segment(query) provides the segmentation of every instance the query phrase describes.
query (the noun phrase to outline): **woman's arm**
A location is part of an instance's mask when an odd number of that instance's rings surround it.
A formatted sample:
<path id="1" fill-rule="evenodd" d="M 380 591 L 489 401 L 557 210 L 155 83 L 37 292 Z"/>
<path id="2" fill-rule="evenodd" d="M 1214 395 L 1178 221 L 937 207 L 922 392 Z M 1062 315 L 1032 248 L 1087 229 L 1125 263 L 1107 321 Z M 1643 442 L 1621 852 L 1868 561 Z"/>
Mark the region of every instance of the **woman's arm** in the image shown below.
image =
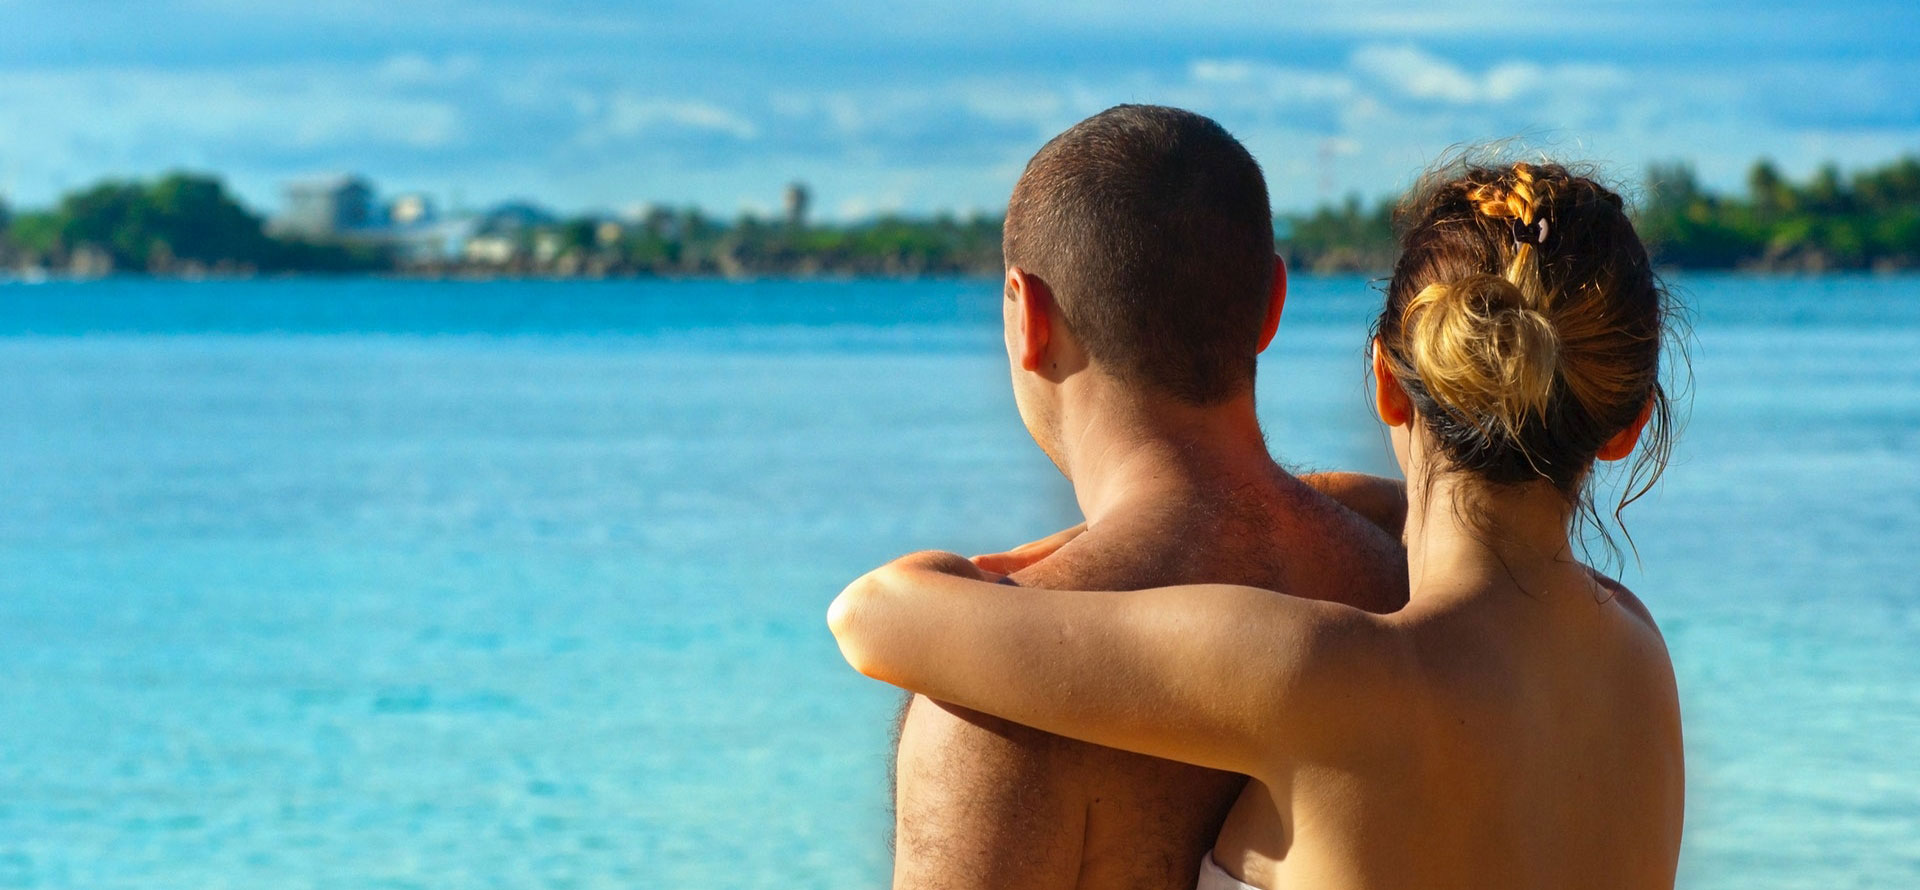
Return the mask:
<path id="1" fill-rule="evenodd" d="M 1199 585 L 1129 592 L 1090 592 L 1029 589 L 993 582 L 963 558 L 950 554 L 915 554 L 873 571 L 847 587 L 829 610 L 829 623 L 849 663 L 864 674 L 919 693 L 1055 733 L 1111 747 L 1254 775 L 1263 774 L 1278 751 L 1292 751 L 1326 733 L 1345 731 L 1356 710 L 1379 700 L 1366 690 L 1382 680 L 1367 664 L 1386 665 L 1387 636 L 1374 618 L 1356 610 L 1246 587 Z"/>

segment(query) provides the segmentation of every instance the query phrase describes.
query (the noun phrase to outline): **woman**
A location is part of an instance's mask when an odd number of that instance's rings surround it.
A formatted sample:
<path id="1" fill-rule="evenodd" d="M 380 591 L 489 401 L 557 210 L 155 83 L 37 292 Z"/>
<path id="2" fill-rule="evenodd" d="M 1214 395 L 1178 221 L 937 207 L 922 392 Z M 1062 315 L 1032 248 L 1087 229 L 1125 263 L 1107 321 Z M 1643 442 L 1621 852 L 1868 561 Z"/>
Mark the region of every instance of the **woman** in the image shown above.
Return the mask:
<path id="1" fill-rule="evenodd" d="M 1667 301 L 1617 194 L 1556 164 L 1463 168 L 1421 187 L 1405 212 L 1400 255 L 1372 346 L 1375 401 L 1406 479 L 1410 603 L 1390 616 L 1248 588 L 1207 585 L 1118 593 L 1018 589 L 952 554 L 912 555 L 855 581 L 833 604 L 828 619 L 849 662 L 864 674 L 934 697 L 1070 737 L 1252 776 L 1201 872 L 1201 887 L 1672 887 L 1681 833 L 1683 782 L 1680 718 L 1670 662 L 1653 620 L 1632 595 L 1574 558 L 1572 524 L 1591 508 L 1586 492 L 1595 462 L 1626 459 L 1654 420 L 1638 469 L 1658 471 L 1667 451 L 1666 400 L 1658 378 Z"/>

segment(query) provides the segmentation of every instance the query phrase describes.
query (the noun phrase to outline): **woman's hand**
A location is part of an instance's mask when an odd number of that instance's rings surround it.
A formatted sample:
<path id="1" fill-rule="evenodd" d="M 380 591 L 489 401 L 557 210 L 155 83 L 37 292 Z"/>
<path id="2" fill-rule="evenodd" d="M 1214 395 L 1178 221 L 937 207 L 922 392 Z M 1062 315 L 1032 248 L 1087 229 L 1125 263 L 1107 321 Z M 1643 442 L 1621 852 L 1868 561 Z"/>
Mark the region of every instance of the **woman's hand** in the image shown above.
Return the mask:
<path id="1" fill-rule="evenodd" d="M 1007 575 L 1020 571 L 1052 555 L 1088 529 L 1086 523 L 1082 522 L 1076 526 L 1000 553 L 981 555 L 972 558 L 972 563 L 985 571 Z"/>

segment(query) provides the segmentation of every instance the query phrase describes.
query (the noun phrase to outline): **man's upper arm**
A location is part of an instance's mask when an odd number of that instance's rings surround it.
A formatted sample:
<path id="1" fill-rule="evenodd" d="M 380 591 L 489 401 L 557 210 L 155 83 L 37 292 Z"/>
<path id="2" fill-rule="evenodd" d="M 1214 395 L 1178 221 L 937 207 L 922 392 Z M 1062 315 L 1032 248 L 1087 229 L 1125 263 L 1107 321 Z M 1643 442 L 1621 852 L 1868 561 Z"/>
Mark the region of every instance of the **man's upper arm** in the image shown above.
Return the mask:
<path id="1" fill-rule="evenodd" d="M 894 888 L 918 890 L 1039 890 L 1074 886 L 1082 864 L 1087 802 L 1079 761 L 1087 746 L 1042 731 L 954 705 L 914 695 L 903 720 L 897 750 L 895 785 L 896 823 Z M 1033 587 L 1076 580 L 1096 588 L 1106 573 L 1090 565 L 1072 541 L 1047 557 L 1016 572 L 1010 582 Z"/>
<path id="2" fill-rule="evenodd" d="M 919 890 L 973 888 L 1056 888 L 1074 885 L 1081 865 L 1086 801 L 1069 762 L 1077 746 L 1050 734 L 917 696 L 909 707 L 901 732 L 897 766 L 895 887 Z"/>
<path id="3" fill-rule="evenodd" d="M 1096 765 L 1087 758 L 1128 757 L 965 708 L 914 695 L 901 726 L 895 774 L 896 838 L 894 887 L 898 890 L 1053 890 L 1076 885 L 1083 865 L 1090 795 L 1088 770 L 1112 769 L 1110 763 Z M 1125 589 L 1133 566 L 1107 559 L 1076 536 L 1044 559 L 1014 572 L 1011 583 L 1037 588 Z M 1110 784 L 1124 778 L 1106 774 L 1100 780 Z"/>

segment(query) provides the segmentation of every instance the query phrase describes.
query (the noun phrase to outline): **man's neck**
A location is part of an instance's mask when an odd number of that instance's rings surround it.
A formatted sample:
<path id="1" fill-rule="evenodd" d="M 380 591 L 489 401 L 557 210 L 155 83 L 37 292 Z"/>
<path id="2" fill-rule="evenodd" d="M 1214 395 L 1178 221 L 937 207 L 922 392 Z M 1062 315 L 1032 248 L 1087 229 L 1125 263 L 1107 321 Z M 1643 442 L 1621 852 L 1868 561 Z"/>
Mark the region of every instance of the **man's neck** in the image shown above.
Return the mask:
<path id="1" fill-rule="evenodd" d="M 1110 517 L 1146 504 L 1183 503 L 1225 495 L 1251 484 L 1271 484 L 1279 471 L 1264 443 L 1250 391 L 1219 403 L 1198 406 L 1155 395 L 1143 395 L 1108 382 L 1072 400 L 1060 419 L 1061 446 L 1076 496 L 1090 527 Z"/>

